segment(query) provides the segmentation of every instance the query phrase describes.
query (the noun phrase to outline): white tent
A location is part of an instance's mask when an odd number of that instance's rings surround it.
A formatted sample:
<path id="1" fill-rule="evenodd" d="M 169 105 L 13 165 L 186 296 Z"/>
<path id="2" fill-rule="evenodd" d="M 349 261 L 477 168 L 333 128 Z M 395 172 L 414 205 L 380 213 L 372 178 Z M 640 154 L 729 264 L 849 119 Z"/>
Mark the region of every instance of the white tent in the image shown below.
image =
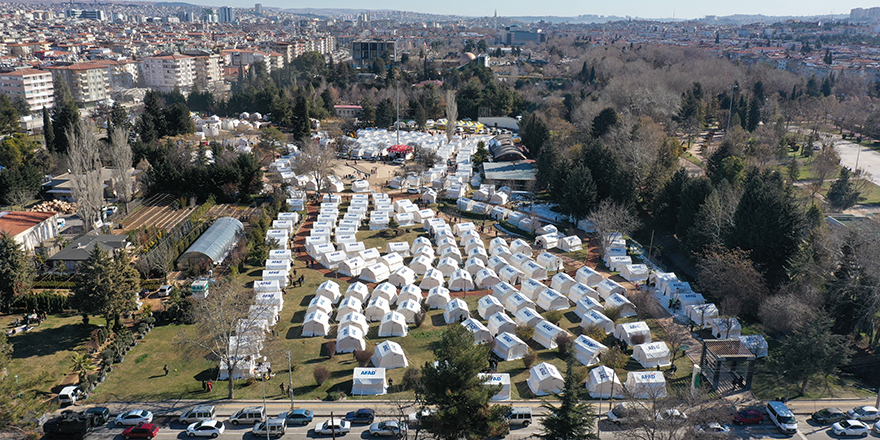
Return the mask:
<path id="1" fill-rule="evenodd" d="M 558 233 L 548 233 L 550 234 L 539 235 L 535 240 L 535 244 L 539 246 L 543 249 L 551 249 L 557 246 L 559 239 Z"/>
<path id="2" fill-rule="evenodd" d="M 262 270 L 262 281 L 277 281 L 280 288 L 285 288 L 288 286 L 289 280 L 288 272 L 284 271 L 276 270 Z"/>
<path id="3" fill-rule="evenodd" d="M 431 309 L 436 309 L 445 308 L 450 301 L 450 291 L 442 286 L 437 286 L 439 287 L 434 287 L 429 290 L 428 295 L 426 299 L 426 305 Z"/>
<path id="4" fill-rule="evenodd" d="M 356 180 L 352 182 L 351 187 L 352 192 L 359 193 L 364 193 L 369 191 L 370 185 L 368 181 L 364 180 Z"/>
<path id="5" fill-rule="evenodd" d="M 366 267 L 366 263 L 362 258 L 358 257 L 354 257 L 340 262 L 337 271 L 341 274 L 345 276 L 352 277 L 359 277 L 362 270 Z"/>
<path id="6" fill-rule="evenodd" d="M 563 269 L 563 262 L 561 258 L 551 253 L 544 251 L 539 254 L 536 258 L 537 263 L 542 266 L 548 271 L 558 271 Z"/>
<path id="7" fill-rule="evenodd" d="M 616 307 L 620 309 L 619 317 L 624 318 L 637 315 L 636 308 L 634 304 L 622 295 L 616 293 L 611 295 L 606 299 L 605 304 L 606 309 L 613 307 Z"/>
<path id="8" fill-rule="evenodd" d="M 659 292 L 664 292 L 664 286 L 670 282 L 678 281 L 676 274 L 671 272 L 664 272 L 654 271 L 649 276 L 649 282 L 655 286 Z"/>
<path id="9" fill-rule="evenodd" d="M 514 252 L 508 259 L 509 263 L 518 269 L 521 269 L 524 264 L 529 261 L 532 261 L 530 256 L 521 252 Z"/>
<path id="10" fill-rule="evenodd" d="M 405 242 L 390 242 L 386 244 L 386 253 L 397 253 L 402 257 L 406 257 L 410 256 L 410 245 Z"/>
<path id="11" fill-rule="evenodd" d="M 411 299 L 407 299 L 399 303 L 396 310 L 398 313 L 403 315 L 407 323 L 414 323 L 417 315 L 422 312 L 421 305 L 417 302 Z"/>
<path id="12" fill-rule="evenodd" d="M 725 339 L 738 338 L 741 334 L 741 325 L 737 319 L 732 317 L 726 318 L 716 318 L 709 321 L 711 327 L 711 331 L 714 337 L 720 339 Z"/>
<path id="13" fill-rule="evenodd" d="M 379 263 L 381 263 L 388 267 L 389 272 L 393 272 L 402 267 L 404 267 L 404 261 L 402 256 L 396 252 L 392 252 L 383 256 L 379 258 Z"/>
<path id="14" fill-rule="evenodd" d="M 485 245 L 481 237 L 477 236 L 473 236 L 462 240 L 461 246 L 468 252 L 472 249 L 478 247 L 485 248 Z"/>
<path id="15" fill-rule="evenodd" d="M 620 275 L 629 282 L 637 283 L 643 283 L 647 281 L 649 274 L 649 268 L 643 264 L 629 264 L 623 266 L 620 271 Z"/>
<path id="16" fill-rule="evenodd" d="M 369 329 L 369 324 L 363 314 L 358 312 L 353 312 L 343 315 L 341 319 L 338 319 L 339 323 L 339 328 L 342 329 L 349 326 L 354 326 L 360 329 L 363 334 L 367 333 Z"/>
<path id="17" fill-rule="evenodd" d="M 482 373 L 478 373 L 480 378 L 483 380 L 483 385 L 488 387 L 501 386 L 501 390 L 490 399 L 494 401 L 506 401 L 511 399 L 511 388 L 510 375 L 507 373 L 498 373 L 492 374 Z"/>
<path id="18" fill-rule="evenodd" d="M 495 339 L 495 345 L 493 349 L 494 353 L 506 361 L 520 359 L 525 356 L 529 348 L 527 344 L 521 340 L 512 332 L 505 332 L 497 335 Z"/>
<path id="19" fill-rule="evenodd" d="M 475 283 L 478 289 L 487 289 L 502 281 L 493 270 L 488 268 L 484 268 L 477 272 L 475 276 Z"/>
<path id="20" fill-rule="evenodd" d="M 269 260 L 282 260 L 286 259 L 288 260 L 292 259 L 292 254 L 291 250 L 287 249 L 277 249 L 269 251 Z"/>
<path id="21" fill-rule="evenodd" d="M 322 296 L 328 298 L 331 302 L 335 304 L 340 300 L 341 296 L 339 285 L 335 282 L 331 280 L 327 280 L 320 284 L 316 292 L 316 296 Z"/>
<path id="22" fill-rule="evenodd" d="M 352 297 L 358 299 L 362 303 L 368 299 L 369 295 L 369 291 L 368 287 L 364 284 L 360 282 L 356 282 L 351 284 L 350 284 L 345 294 L 345 298 Z"/>
<path id="23" fill-rule="evenodd" d="M 632 397 L 642 399 L 649 399 L 666 397 L 666 382 L 663 373 L 656 371 L 644 371 L 640 372 L 628 372 L 625 385 L 626 389 Z"/>
<path id="24" fill-rule="evenodd" d="M 325 336 L 330 332 L 329 315 L 321 311 L 312 311 L 314 312 L 307 313 L 305 317 L 302 329 L 302 336 L 306 337 L 321 336 Z"/>
<path id="25" fill-rule="evenodd" d="M 542 226 L 535 229 L 535 234 L 539 235 L 554 234 L 558 233 L 558 230 L 556 226 L 551 224 L 547 224 L 547 225 Z"/>
<path id="26" fill-rule="evenodd" d="M 415 238 L 410 246 L 410 251 L 414 253 L 416 249 L 424 245 L 431 246 L 432 244 L 429 238 L 422 236 Z"/>
<path id="27" fill-rule="evenodd" d="M 575 279 L 580 283 L 584 284 L 590 287 L 595 287 L 603 280 L 603 276 L 599 273 L 593 269 L 586 266 L 582 266 L 576 273 Z"/>
<path id="28" fill-rule="evenodd" d="M 359 252 L 358 255 L 361 259 L 363 259 L 367 266 L 370 266 L 378 263 L 378 261 L 381 256 L 380 252 L 375 248 L 371 248 Z"/>
<path id="29" fill-rule="evenodd" d="M 511 242 L 509 247 L 512 252 L 515 253 L 519 252 L 531 257 L 533 251 L 531 247 L 528 243 L 521 239 L 516 239 Z"/>
<path id="30" fill-rule="evenodd" d="M 583 320 L 584 320 L 586 314 L 591 310 L 595 310 L 601 313 L 605 312 L 604 311 L 604 307 L 596 300 L 589 296 L 585 296 L 578 300 L 575 307 L 575 314 Z"/>
<path id="31" fill-rule="evenodd" d="M 478 259 L 482 261 L 484 265 L 487 264 L 489 257 L 484 247 L 475 247 L 466 252 L 467 259 L 471 259 L 474 258 Z"/>
<path id="32" fill-rule="evenodd" d="M 640 337 L 643 339 L 637 343 L 648 343 L 652 341 L 651 332 L 646 322 L 642 321 L 638 321 L 636 322 L 617 324 L 615 330 L 614 335 L 618 340 L 622 341 L 628 345 L 635 345 L 633 339 Z"/>
<path id="33" fill-rule="evenodd" d="M 583 248 L 581 239 L 579 237 L 572 235 L 574 236 L 567 236 L 560 239 L 557 244 L 558 248 L 565 252 L 573 252 L 582 250 Z"/>
<path id="34" fill-rule="evenodd" d="M 472 222 L 466 222 L 464 223 L 458 223 L 454 225 L 453 230 L 455 234 L 460 237 L 464 236 L 465 233 L 471 231 L 476 231 L 477 229 L 476 225 Z"/>
<path id="35" fill-rule="evenodd" d="M 431 209 L 424 209 L 417 211 L 412 214 L 414 218 L 415 222 L 422 224 L 425 220 L 435 217 L 436 213 Z"/>
<path id="36" fill-rule="evenodd" d="M 332 302 L 328 298 L 321 296 L 315 296 L 309 303 L 307 310 L 307 313 L 317 310 L 329 315 L 332 310 Z"/>
<path id="37" fill-rule="evenodd" d="M 349 353 L 360 350 L 364 350 L 366 348 L 366 344 L 364 340 L 364 333 L 358 326 L 352 325 L 347 325 L 338 332 L 336 340 L 336 353 Z"/>
<path id="38" fill-rule="evenodd" d="M 449 257 L 442 257 L 439 262 L 437 268 L 442 273 L 444 277 L 448 277 L 452 275 L 455 271 L 459 269 L 459 262 L 453 258 Z"/>
<path id="39" fill-rule="evenodd" d="M 489 250 L 492 251 L 496 248 L 500 246 L 508 247 L 508 244 L 506 240 L 502 237 L 496 237 L 489 241 Z"/>
<path id="40" fill-rule="evenodd" d="M 605 279 L 596 286 L 596 289 L 602 297 L 603 299 L 607 299 L 611 294 L 617 293 L 623 295 L 626 293 L 626 288 L 621 285 L 610 279 Z"/>
<path id="41" fill-rule="evenodd" d="M 674 296 L 675 300 L 680 302 L 681 307 L 686 307 L 690 305 L 698 305 L 706 303 L 705 299 L 702 294 L 691 292 L 683 292 L 681 293 L 676 293 Z"/>
<path id="42" fill-rule="evenodd" d="M 518 292 L 517 289 L 507 282 L 501 281 L 491 287 L 492 295 L 499 299 L 502 302 L 506 301 L 507 297 L 514 293 Z"/>
<path id="43" fill-rule="evenodd" d="M 405 266 L 398 269 L 390 275 L 388 282 L 396 286 L 402 286 L 411 284 L 415 282 L 416 277 L 416 273 L 410 268 Z"/>
<path id="44" fill-rule="evenodd" d="M 465 270 L 472 276 L 476 275 L 476 273 L 485 268 L 485 262 L 478 258 L 468 258 L 464 265 L 463 269 Z"/>
<path id="45" fill-rule="evenodd" d="M 397 295 L 398 291 L 396 286 L 388 282 L 384 282 L 376 286 L 372 292 L 370 298 L 384 298 L 390 304 L 395 302 Z"/>
<path id="46" fill-rule="evenodd" d="M 444 319 L 446 324 L 463 321 L 469 317 L 469 309 L 467 303 L 458 298 L 455 298 L 448 302 L 447 302 L 444 308 Z"/>
<path id="47" fill-rule="evenodd" d="M 560 393 L 564 387 L 564 379 L 555 366 L 549 363 L 543 362 L 531 368 L 529 379 L 526 381 L 530 389 L 535 396 L 544 396 L 553 393 Z"/>
<path id="48" fill-rule="evenodd" d="M 232 373 L 232 378 L 236 380 L 251 378 L 255 376 L 256 362 L 252 356 L 247 356 L 244 358 L 239 358 L 234 361 L 235 363 Z M 220 363 L 218 380 L 225 380 L 229 379 L 228 371 L 229 371 L 228 365 L 225 361 Z"/>
<path id="49" fill-rule="evenodd" d="M 404 368 L 408 368 L 408 361 L 402 347 L 396 342 L 386 340 L 376 346 L 374 354 L 372 358 L 372 363 L 375 367 L 387 369 Z"/>
<path id="50" fill-rule="evenodd" d="M 273 306 L 280 310 L 283 309 L 283 299 L 282 292 L 278 291 L 276 292 L 269 292 L 257 293 L 255 296 L 255 304 L 262 306 Z"/>
<path id="51" fill-rule="evenodd" d="M 411 226 L 415 225 L 416 221 L 415 220 L 415 216 L 411 213 L 400 213 L 394 215 L 393 218 L 397 222 L 399 227 L 404 227 Z"/>
<path id="52" fill-rule="evenodd" d="M 432 262 L 436 255 L 436 254 L 431 244 L 426 245 L 422 245 L 416 248 L 412 253 L 413 257 L 424 256 L 428 257 Z"/>
<path id="53" fill-rule="evenodd" d="M 416 285 L 412 284 L 407 284 L 401 288 L 395 302 L 398 304 L 408 299 L 416 302 L 417 304 L 421 302 L 422 298 L 422 293 L 420 289 Z"/>
<path id="54" fill-rule="evenodd" d="M 374 283 L 378 283 L 388 279 L 390 272 L 389 267 L 381 263 L 377 263 L 364 268 L 361 272 L 359 278 L 365 282 Z"/>
<path id="55" fill-rule="evenodd" d="M 671 365 L 670 358 L 670 351 L 666 343 L 661 341 L 640 344 L 633 346 L 633 358 L 640 363 L 643 368 L 665 367 Z"/>
<path id="56" fill-rule="evenodd" d="M 496 335 L 507 332 L 514 333 L 516 329 L 516 322 L 503 311 L 499 311 L 491 315 L 487 319 L 488 323 L 487 327 L 492 335 Z"/>
<path id="57" fill-rule="evenodd" d="M 280 282 L 276 280 L 263 280 L 261 281 L 254 281 L 253 288 L 255 293 L 269 293 L 280 292 L 281 290 Z"/>
<path id="58" fill-rule="evenodd" d="M 632 264 L 632 258 L 629 256 L 613 256 L 608 258 L 608 266 L 612 272 L 621 272 L 622 268 L 628 265 Z"/>
<path id="59" fill-rule="evenodd" d="M 438 253 L 448 248 L 457 248 L 458 246 L 457 242 L 453 236 L 444 235 L 442 236 L 436 236 L 436 246 Z"/>
<path id="60" fill-rule="evenodd" d="M 515 267 L 509 264 L 504 266 L 498 271 L 498 275 L 501 281 L 513 285 L 520 284 L 525 277 L 524 273 Z"/>
<path id="61" fill-rule="evenodd" d="M 400 313 L 392 311 L 385 314 L 382 318 L 378 330 L 378 337 L 389 337 L 406 336 L 408 333 L 408 328 L 405 316 Z"/>
<path id="62" fill-rule="evenodd" d="M 598 363 L 600 354 L 607 351 L 607 347 L 595 340 L 585 335 L 580 335 L 574 340 L 573 345 L 575 357 L 583 364 L 588 367 Z"/>
<path id="63" fill-rule="evenodd" d="M 490 212 L 490 217 L 497 220 L 507 220 L 512 211 L 508 209 L 501 206 L 495 206 Z M 501 194 L 505 194 L 505 198 L 507 193 L 497 193 L 493 198 L 493 200 L 496 196 L 500 196 Z M 496 204 L 491 199 L 490 203 Z"/>
<path id="64" fill-rule="evenodd" d="M 719 312 L 714 303 L 705 303 L 707 304 L 689 305 L 685 307 L 685 311 L 688 317 L 698 326 L 706 326 L 714 319 L 719 317 Z"/>
<path id="65" fill-rule="evenodd" d="M 546 289 L 540 293 L 536 302 L 538 306 L 546 311 L 563 310 L 570 308 L 570 304 L 567 298 L 555 290 L 551 289 Z"/>
<path id="66" fill-rule="evenodd" d="M 613 369 L 605 366 L 600 366 L 591 370 L 586 385 L 589 395 L 593 398 L 611 398 L 613 393 L 615 398 L 624 398 L 624 387 L 617 376 Z"/>
<path id="67" fill-rule="evenodd" d="M 490 257 L 499 257 L 503 261 L 507 262 L 508 260 L 513 254 L 507 246 L 498 246 L 490 251 Z M 487 265 L 489 264 L 487 261 Z"/>
<path id="68" fill-rule="evenodd" d="M 488 328 L 474 318 L 469 318 L 464 321 L 461 324 L 473 334 L 475 345 L 480 344 L 484 344 L 492 341 L 493 337 Z"/>
<path id="69" fill-rule="evenodd" d="M 421 199 L 424 203 L 431 204 L 436 203 L 437 195 L 437 193 L 433 190 L 429 189 L 421 195 Z"/>
<path id="70" fill-rule="evenodd" d="M 480 298 L 478 302 L 478 312 L 482 319 L 488 319 L 492 315 L 498 312 L 504 312 L 504 307 L 500 301 L 496 297 L 489 295 L 487 295 Z"/>
<path id="71" fill-rule="evenodd" d="M 451 274 L 449 280 L 448 284 L 448 288 L 452 291 L 466 291 L 474 289 L 474 284 L 469 273 L 463 269 L 458 269 Z"/>
<path id="72" fill-rule="evenodd" d="M 549 350 L 557 347 L 556 339 L 558 335 L 569 333 L 548 321 L 544 320 L 536 325 L 533 340 Z"/>
<path id="73" fill-rule="evenodd" d="M 581 327 L 585 328 L 592 325 L 598 326 L 604 329 L 607 334 L 614 332 L 615 327 L 614 321 L 596 310 L 588 310 L 582 317 Z"/>
<path id="74" fill-rule="evenodd" d="M 337 309 L 336 316 L 338 321 L 344 316 L 349 313 L 354 312 L 360 313 L 363 309 L 363 303 L 355 297 L 345 297 L 340 303 Z"/>
<path id="75" fill-rule="evenodd" d="M 387 388 L 387 384 L 385 376 L 385 368 L 354 368 L 353 378 L 352 395 L 382 395 L 386 394 Z"/>
<path id="76" fill-rule="evenodd" d="M 559 272 L 551 278 L 551 288 L 559 292 L 569 292 L 572 287 L 578 283 L 571 277 L 567 274 L 563 272 Z"/>
<path id="77" fill-rule="evenodd" d="M 442 262 L 444 258 L 448 258 L 454 260 L 456 264 L 461 265 L 464 260 L 460 251 L 458 247 L 452 246 L 447 246 L 449 247 L 442 248 L 438 250 L 438 254 Z"/>
<path id="78" fill-rule="evenodd" d="M 672 295 L 676 293 L 685 292 L 691 292 L 693 291 L 690 285 L 690 283 L 678 280 L 665 282 L 663 290 L 664 295 Z"/>
<path id="79" fill-rule="evenodd" d="M 278 308 L 270 306 L 266 307 L 267 306 L 250 305 L 248 315 L 249 319 L 256 321 L 263 320 L 268 323 L 269 326 L 273 326 L 277 323 L 278 317 Z"/>
<path id="80" fill-rule="evenodd" d="M 371 298 L 364 312 L 365 317 L 372 322 L 381 320 L 383 316 L 390 311 L 389 301 L 381 297 Z"/>
<path id="81" fill-rule="evenodd" d="M 533 301 L 537 299 L 543 291 L 547 290 L 549 288 L 544 284 L 536 279 L 528 278 L 522 282 L 520 289 L 521 293 Z"/>
<path id="82" fill-rule="evenodd" d="M 529 307 L 534 308 L 536 304 L 521 293 L 516 293 L 509 296 L 505 301 L 505 309 L 511 313 L 515 313 L 519 310 L 525 307 Z"/>
<path id="83" fill-rule="evenodd" d="M 569 289 L 568 294 L 568 299 L 574 303 L 577 303 L 581 298 L 588 297 L 593 299 L 598 302 L 602 299 L 598 292 L 584 284 L 580 283 L 577 283 Z"/>
<path id="84" fill-rule="evenodd" d="M 530 327 L 534 327 L 543 321 L 543 317 L 532 307 L 523 307 L 514 313 L 515 318 L 518 325 L 524 325 Z"/>
<path id="85" fill-rule="evenodd" d="M 444 280 L 443 273 L 437 269 L 432 268 L 425 273 L 422 280 L 419 285 L 419 288 L 423 290 L 429 290 L 438 287 L 442 287 L 444 284 Z"/>
<path id="86" fill-rule="evenodd" d="M 433 259 L 427 255 L 421 254 L 413 258 L 408 268 L 412 269 L 414 273 L 421 275 L 425 274 L 428 270 L 432 268 Z"/>

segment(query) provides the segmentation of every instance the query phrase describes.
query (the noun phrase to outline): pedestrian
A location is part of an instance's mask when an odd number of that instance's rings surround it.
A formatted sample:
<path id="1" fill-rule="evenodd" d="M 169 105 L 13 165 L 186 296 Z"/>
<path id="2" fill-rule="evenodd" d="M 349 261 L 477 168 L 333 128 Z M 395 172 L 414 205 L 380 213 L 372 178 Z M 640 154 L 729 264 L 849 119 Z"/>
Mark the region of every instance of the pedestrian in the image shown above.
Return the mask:
<path id="1" fill-rule="evenodd" d="M 209 380 L 207 384 L 208 392 L 211 392 L 213 388 L 213 381 L 211 380 Z"/>
<path id="2" fill-rule="evenodd" d="M 203 391 L 203 392 L 207 391 L 207 385 L 206 381 L 202 380 L 201 383 Z"/>
<path id="3" fill-rule="evenodd" d="M 164 374 L 166 377 L 169 373 L 169 369 L 167 365 L 164 365 L 163 368 Z"/>
<path id="4" fill-rule="evenodd" d="M 293 271 L 293 276 L 296 277 L 297 275 L 297 271 L 295 268 Z"/>
<path id="5" fill-rule="evenodd" d="M 279 386 L 280 388 L 281 394 L 284 395 L 285 393 L 285 385 L 282 381 Z"/>

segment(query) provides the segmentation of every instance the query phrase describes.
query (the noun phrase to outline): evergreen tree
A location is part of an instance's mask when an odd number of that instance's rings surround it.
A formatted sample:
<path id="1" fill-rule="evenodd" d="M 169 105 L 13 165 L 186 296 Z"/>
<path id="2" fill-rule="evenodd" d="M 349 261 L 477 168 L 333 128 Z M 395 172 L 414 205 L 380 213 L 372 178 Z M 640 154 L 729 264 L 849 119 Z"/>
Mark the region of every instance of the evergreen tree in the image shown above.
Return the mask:
<path id="1" fill-rule="evenodd" d="M 33 265 L 20 244 L 15 241 L 14 237 L 5 231 L 0 231 L 0 277 L 0 305 L 4 313 L 9 313 L 11 306 L 17 297 L 29 292 L 34 276 L 34 270 Z"/>
<path id="2" fill-rule="evenodd" d="M 122 128 L 127 131 L 129 130 L 128 117 L 128 113 L 124 107 L 117 101 L 112 106 L 108 122 L 107 132 L 110 133 L 112 129 L 118 127 Z"/>
<path id="3" fill-rule="evenodd" d="M 422 370 L 424 404 L 436 408 L 436 413 L 423 420 L 423 426 L 438 439 L 449 440 L 487 438 L 503 420 L 503 407 L 489 405 L 490 398 L 500 391 L 500 386 L 485 386 L 479 374 L 487 367 L 490 350 L 488 346 L 480 344 L 475 345 L 473 335 L 465 327 L 458 324 L 453 324 L 446 327 L 435 351 L 436 362 L 426 362 Z"/>
<path id="4" fill-rule="evenodd" d="M 376 109 L 375 122 L 376 127 L 383 128 L 389 128 L 395 121 L 395 109 L 394 104 L 389 97 L 380 101 Z"/>
<path id="5" fill-rule="evenodd" d="M 861 194 L 850 179 L 852 174 L 848 168 L 842 167 L 837 180 L 832 183 L 826 196 L 831 209 L 837 211 L 841 211 L 849 208 L 856 204 Z"/>
<path id="6" fill-rule="evenodd" d="M 364 97 L 361 102 L 362 112 L 362 120 L 367 123 L 373 123 L 376 118 L 376 110 L 369 98 Z"/>
<path id="7" fill-rule="evenodd" d="M 597 190 L 597 201 L 610 199 L 620 204 L 627 206 L 634 202 L 636 193 L 632 174 L 624 168 L 619 159 L 608 147 L 598 142 L 594 142 L 582 150 L 580 162 L 589 167 L 594 182 Z"/>
<path id="8" fill-rule="evenodd" d="M 108 253 L 99 246 L 95 246 L 89 257 L 81 268 L 74 289 L 73 302 L 83 316 L 84 321 L 88 322 L 88 315 L 99 315 L 104 318 L 108 327 L 112 324 L 117 328 L 122 314 L 134 310 L 136 306 L 136 297 L 140 282 L 139 273 L 132 267 L 130 257 L 123 252 L 114 259 Z"/>
<path id="9" fill-rule="evenodd" d="M 701 207 L 713 189 L 711 182 L 705 177 L 689 178 L 684 183 L 681 190 L 675 230 L 676 235 L 681 239 L 685 239 L 689 231 L 695 223 Z"/>
<path id="10" fill-rule="evenodd" d="M 53 152 L 62 154 L 66 154 L 69 147 L 66 132 L 76 126 L 80 119 L 80 112 L 67 84 L 61 77 L 57 77 L 54 84 L 55 92 L 55 107 L 53 111 L 53 122 L 52 127 L 54 131 Z"/>
<path id="11" fill-rule="evenodd" d="M 537 160 L 535 164 L 536 170 L 536 189 L 541 190 L 549 190 L 551 197 L 562 196 L 559 190 L 559 186 L 554 184 L 558 179 L 558 174 L 567 172 L 566 165 L 568 164 L 563 164 L 564 159 L 560 153 L 559 148 L 554 142 L 550 142 L 543 148 L 536 158 Z M 558 203 L 562 202 L 561 197 Z"/>
<path id="12" fill-rule="evenodd" d="M 833 64 L 833 57 L 831 52 L 830 49 L 827 49 L 825 54 L 823 58 L 823 62 L 827 65 L 829 65 Z"/>
<path id="13" fill-rule="evenodd" d="M 167 136 L 176 136 L 182 134 L 195 133 L 195 125 L 190 115 L 190 111 L 184 102 L 177 102 L 169 107 L 164 113 L 165 127 L 165 132 L 160 134 L 162 137 Z"/>
<path id="14" fill-rule="evenodd" d="M 800 386 L 800 394 L 804 395 L 808 383 L 814 376 L 827 376 L 834 373 L 838 367 L 849 362 L 852 352 L 846 337 L 841 335 L 836 335 L 831 332 L 831 320 L 826 317 L 821 317 L 814 320 L 792 335 L 786 338 L 778 350 L 770 359 L 778 371 L 787 371 L 783 378 Z"/>
<path id="15" fill-rule="evenodd" d="M 291 132 L 295 140 L 299 140 L 311 138 L 311 128 L 310 113 L 308 103 L 304 96 L 301 95 L 296 97 L 292 113 L 291 128 Z"/>
<path id="16" fill-rule="evenodd" d="M 542 405 L 548 412 L 547 416 L 541 421 L 542 431 L 537 437 L 547 440 L 591 440 L 598 439 L 597 435 L 593 433 L 596 420 L 592 413 L 592 406 L 582 401 L 587 391 L 580 385 L 574 372 L 575 364 L 574 357 L 570 352 L 567 356 L 563 393 L 554 393 L 560 404 L 554 405 L 545 400 Z"/>
<path id="17" fill-rule="evenodd" d="M 0 94 L 0 134 L 9 134 L 20 130 L 20 120 L 19 122 L 20 112 L 6 94 Z"/>
<path id="18" fill-rule="evenodd" d="M 618 117 L 616 112 L 611 106 L 602 110 L 592 121 L 591 135 L 594 139 L 598 139 L 608 132 L 618 121 Z"/>
<path id="19" fill-rule="evenodd" d="M 46 147 L 48 151 L 55 151 L 54 139 L 54 132 L 52 120 L 51 115 L 49 111 L 45 106 L 42 110 L 43 124 L 43 133 Z"/>
<path id="20" fill-rule="evenodd" d="M 746 129 L 750 132 L 754 131 L 758 126 L 761 121 L 761 103 L 757 96 L 754 96 L 749 102 L 746 125 Z"/>
<path id="21" fill-rule="evenodd" d="M 321 95 L 324 107 L 331 115 L 335 117 L 335 101 L 332 93 L 329 87 L 325 88 Z"/>
<path id="22" fill-rule="evenodd" d="M 525 117 L 520 127 L 520 134 L 523 144 L 526 146 L 533 157 L 539 157 L 541 150 L 549 139 L 550 135 L 550 131 L 544 120 L 535 113 L 531 113 Z"/>
<path id="23" fill-rule="evenodd" d="M 670 231 L 674 230 L 676 224 L 678 220 L 678 214 L 681 204 L 681 194 L 684 186 L 691 179 L 686 169 L 680 167 L 670 179 L 666 181 L 660 193 L 654 200 L 654 218 L 662 227 Z"/>
<path id="24" fill-rule="evenodd" d="M 596 185 L 592 178 L 590 168 L 583 164 L 579 164 L 573 169 L 567 172 L 567 177 L 564 181 L 563 193 L 562 197 L 564 201 L 562 205 L 563 213 L 572 216 L 577 221 L 585 219 L 596 203 L 597 195 L 597 190 Z"/>

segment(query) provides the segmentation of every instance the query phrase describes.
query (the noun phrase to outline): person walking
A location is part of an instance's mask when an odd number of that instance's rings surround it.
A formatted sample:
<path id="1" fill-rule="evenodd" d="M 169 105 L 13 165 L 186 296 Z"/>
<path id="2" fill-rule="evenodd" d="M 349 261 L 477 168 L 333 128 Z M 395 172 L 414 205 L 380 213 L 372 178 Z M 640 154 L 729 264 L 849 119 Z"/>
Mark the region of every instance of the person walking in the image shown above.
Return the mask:
<path id="1" fill-rule="evenodd" d="M 284 395 L 285 393 L 285 385 L 282 381 L 279 386 L 280 388 L 281 394 Z"/>
<path id="2" fill-rule="evenodd" d="M 207 388 L 208 392 L 211 392 L 213 388 L 213 381 L 211 380 L 209 380 L 207 384 Z"/>
<path id="3" fill-rule="evenodd" d="M 163 366 L 164 376 L 167 376 L 169 373 L 169 369 L 167 365 L 167 364 Z"/>

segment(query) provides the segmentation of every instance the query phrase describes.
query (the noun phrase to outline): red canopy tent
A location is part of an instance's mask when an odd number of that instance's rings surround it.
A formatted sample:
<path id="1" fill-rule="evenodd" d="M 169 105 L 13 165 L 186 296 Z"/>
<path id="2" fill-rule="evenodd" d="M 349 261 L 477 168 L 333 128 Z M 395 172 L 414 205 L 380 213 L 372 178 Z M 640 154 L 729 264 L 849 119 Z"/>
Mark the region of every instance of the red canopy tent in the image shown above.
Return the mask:
<path id="1" fill-rule="evenodd" d="M 388 152 L 393 154 L 406 153 L 410 153 L 414 150 L 411 146 L 405 145 L 394 145 L 388 148 Z"/>

